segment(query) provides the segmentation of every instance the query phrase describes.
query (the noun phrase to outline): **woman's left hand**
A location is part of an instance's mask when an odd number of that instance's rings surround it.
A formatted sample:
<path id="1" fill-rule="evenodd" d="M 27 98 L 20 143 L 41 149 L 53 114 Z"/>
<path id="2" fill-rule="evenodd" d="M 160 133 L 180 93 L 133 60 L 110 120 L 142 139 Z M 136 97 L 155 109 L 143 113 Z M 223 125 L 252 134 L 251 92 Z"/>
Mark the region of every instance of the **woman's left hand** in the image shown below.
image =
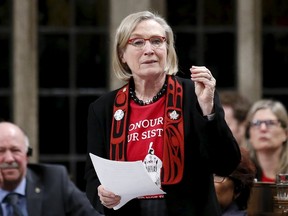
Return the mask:
<path id="1" fill-rule="evenodd" d="M 195 92 L 197 96 L 199 104 L 202 110 L 204 116 L 211 114 L 213 112 L 214 100 L 214 95 L 216 83 L 216 81 L 211 72 L 204 66 L 193 66 L 190 68 L 191 74 L 191 80 L 195 82 Z"/>

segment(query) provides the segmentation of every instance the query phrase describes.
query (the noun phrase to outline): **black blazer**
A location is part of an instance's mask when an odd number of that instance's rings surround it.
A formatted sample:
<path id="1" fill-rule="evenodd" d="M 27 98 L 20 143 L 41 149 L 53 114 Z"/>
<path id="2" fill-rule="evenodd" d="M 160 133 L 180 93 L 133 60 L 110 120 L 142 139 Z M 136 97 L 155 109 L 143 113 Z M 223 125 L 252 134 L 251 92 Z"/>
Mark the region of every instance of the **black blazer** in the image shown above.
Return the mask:
<path id="1" fill-rule="evenodd" d="M 213 173 L 224 176 L 230 174 L 236 167 L 240 161 L 241 155 L 238 145 L 224 119 L 224 113 L 216 91 L 214 101 L 214 108 L 215 116 L 213 120 L 209 121 L 202 113 L 195 94 L 194 83 L 189 79 L 177 78 L 183 87 L 183 101 L 185 156 L 184 174 L 181 182 L 173 185 L 162 185 L 163 189 L 167 194 L 165 199 L 168 207 L 169 216 L 216 216 L 221 215 L 221 211 L 217 199 L 215 192 L 213 178 Z M 113 116 L 113 104 L 117 90 L 115 90 L 104 95 L 89 105 L 88 114 L 88 153 L 92 153 L 101 157 L 109 159 L 109 155 L 111 124 Z M 100 183 L 98 179 L 89 156 L 87 154 L 86 171 L 85 177 L 87 181 L 86 192 L 88 198 L 95 208 L 101 208 L 101 206 L 97 192 L 97 188 Z M 119 216 L 126 215 L 131 211 L 136 215 L 141 215 L 137 206 L 138 199 L 129 202 L 117 211 L 105 208 L 105 215 L 115 215 Z"/>
<path id="2" fill-rule="evenodd" d="M 29 164 L 28 167 L 26 177 L 27 175 L 26 194 L 28 215 L 31 216 L 94 216 L 100 216 L 101 214 L 96 211 L 91 205 L 84 192 L 80 191 L 70 179 L 67 170 L 64 166 L 60 165 L 38 164 Z"/>

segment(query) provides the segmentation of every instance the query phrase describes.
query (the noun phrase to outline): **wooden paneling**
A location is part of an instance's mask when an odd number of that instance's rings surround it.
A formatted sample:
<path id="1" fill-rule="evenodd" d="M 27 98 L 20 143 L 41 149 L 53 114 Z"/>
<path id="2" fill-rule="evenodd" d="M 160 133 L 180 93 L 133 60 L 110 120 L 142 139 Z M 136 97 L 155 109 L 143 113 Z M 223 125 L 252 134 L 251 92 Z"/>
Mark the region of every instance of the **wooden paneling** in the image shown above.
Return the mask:
<path id="1" fill-rule="evenodd" d="M 274 183 L 270 183 L 258 182 L 254 184 L 248 207 L 248 215 L 251 216 L 273 216 L 288 215 L 288 210 L 287 213 L 282 210 L 288 208 L 288 200 L 286 201 L 277 201 L 277 199 L 275 199 L 276 193 L 276 186 Z"/>

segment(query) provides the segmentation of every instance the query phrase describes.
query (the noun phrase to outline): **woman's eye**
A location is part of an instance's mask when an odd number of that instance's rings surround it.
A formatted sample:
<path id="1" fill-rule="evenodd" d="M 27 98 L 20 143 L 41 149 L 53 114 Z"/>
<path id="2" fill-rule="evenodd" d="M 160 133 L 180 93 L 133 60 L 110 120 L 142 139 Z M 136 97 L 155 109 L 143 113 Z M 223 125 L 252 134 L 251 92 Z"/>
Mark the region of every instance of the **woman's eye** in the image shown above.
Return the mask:
<path id="1" fill-rule="evenodd" d="M 141 45 L 139 46 L 143 45 L 144 41 L 143 43 L 143 40 L 139 39 L 135 39 L 137 40 L 134 40 L 134 44 L 138 46 Z"/>
<path id="2" fill-rule="evenodd" d="M 161 40 L 158 38 L 153 38 L 152 40 L 151 38 L 151 43 L 157 45 L 161 44 Z"/>

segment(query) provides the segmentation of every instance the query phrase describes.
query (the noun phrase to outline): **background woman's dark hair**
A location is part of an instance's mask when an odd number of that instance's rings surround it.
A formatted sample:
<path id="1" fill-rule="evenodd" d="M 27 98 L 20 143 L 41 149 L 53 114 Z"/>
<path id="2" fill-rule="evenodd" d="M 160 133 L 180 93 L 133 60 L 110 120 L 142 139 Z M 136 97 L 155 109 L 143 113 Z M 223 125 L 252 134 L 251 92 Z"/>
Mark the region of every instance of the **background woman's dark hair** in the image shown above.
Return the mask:
<path id="1" fill-rule="evenodd" d="M 239 91 L 227 90 L 222 90 L 224 91 L 220 91 L 220 97 L 221 103 L 223 106 L 227 106 L 232 108 L 234 117 L 239 123 L 245 122 L 247 114 L 251 106 L 251 104 L 250 100 L 243 95 L 238 92 Z"/>
<path id="2" fill-rule="evenodd" d="M 256 168 L 254 163 L 251 159 L 248 151 L 242 147 L 240 147 L 241 153 L 241 161 L 239 165 L 238 166 L 229 177 L 234 183 L 234 191 L 235 195 L 238 194 L 238 197 L 236 197 L 235 201 L 238 206 L 241 210 L 247 209 L 248 203 L 253 185 L 254 185 L 254 180 L 256 176 Z"/>

